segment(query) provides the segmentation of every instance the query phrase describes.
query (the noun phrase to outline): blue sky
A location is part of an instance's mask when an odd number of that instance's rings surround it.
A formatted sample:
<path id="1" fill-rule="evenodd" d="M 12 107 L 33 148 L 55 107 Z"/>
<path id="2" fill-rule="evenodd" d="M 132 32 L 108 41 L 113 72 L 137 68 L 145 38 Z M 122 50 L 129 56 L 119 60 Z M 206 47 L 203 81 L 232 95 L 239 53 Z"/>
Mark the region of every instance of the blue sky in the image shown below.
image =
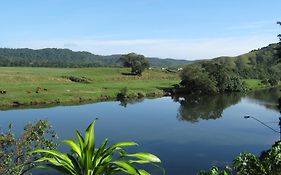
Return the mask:
<path id="1" fill-rule="evenodd" d="M 281 27 L 275 24 L 281 17 L 280 9 L 281 5 L 281 0 L 10 0 L 0 2 L 0 47 L 25 48 L 25 47 L 37 49 L 46 47 L 67 48 L 74 50 L 84 50 L 103 55 L 122 53 L 135 52 L 149 56 L 155 56 L 165 58 L 170 57 L 180 59 L 202 59 L 225 55 L 234 56 L 278 41 L 276 35 L 281 32 Z"/>

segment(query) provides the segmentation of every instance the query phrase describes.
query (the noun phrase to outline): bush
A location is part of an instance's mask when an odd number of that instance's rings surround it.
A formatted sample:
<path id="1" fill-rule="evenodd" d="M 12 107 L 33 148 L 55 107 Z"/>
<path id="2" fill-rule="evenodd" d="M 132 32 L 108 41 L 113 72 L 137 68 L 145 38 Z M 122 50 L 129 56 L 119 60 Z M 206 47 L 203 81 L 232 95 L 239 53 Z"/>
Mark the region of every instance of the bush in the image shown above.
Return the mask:
<path id="1" fill-rule="evenodd" d="M 147 95 L 146 94 L 142 92 L 138 92 L 140 93 L 137 93 L 137 97 L 139 98 L 143 98 Z"/>
<path id="2" fill-rule="evenodd" d="M 120 90 L 121 91 L 117 93 L 117 100 L 123 100 L 127 98 L 128 96 L 128 89 L 129 88 L 125 87 L 124 88 Z"/>
<path id="3" fill-rule="evenodd" d="M 56 137 L 56 133 L 52 130 L 50 125 L 47 120 L 40 120 L 33 124 L 29 124 L 24 127 L 24 131 L 22 135 L 17 138 L 12 131 L 12 127 L 10 124 L 8 132 L 4 132 L 0 133 L 0 174 L 12 175 L 17 174 L 26 174 L 25 172 L 29 171 L 35 165 L 33 161 L 37 159 L 40 155 L 31 155 L 27 154 L 27 152 L 40 148 L 53 149 L 57 147 L 57 144 L 54 143 Z"/>
<path id="4" fill-rule="evenodd" d="M 275 86 L 278 85 L 278 80 L 273 78 L 270 78 L 268 81 L 268 82 L 271 86 Z"/>
<path id="5" fill-rule="evenodd" d="M 266 85 L 270 84 L 269 83 L 267 79 L 263 79 L 261 82 L 262 84 Z"/>
<path id="6" fill-rule="evenodd" d="M 67 79 L 73 82 L 82 83 L 88 83 L 86 84 L 90 83 L 90 80 L 88 78 L 84 77 L 69 76 L 63 76 L 63 78 Z"/>

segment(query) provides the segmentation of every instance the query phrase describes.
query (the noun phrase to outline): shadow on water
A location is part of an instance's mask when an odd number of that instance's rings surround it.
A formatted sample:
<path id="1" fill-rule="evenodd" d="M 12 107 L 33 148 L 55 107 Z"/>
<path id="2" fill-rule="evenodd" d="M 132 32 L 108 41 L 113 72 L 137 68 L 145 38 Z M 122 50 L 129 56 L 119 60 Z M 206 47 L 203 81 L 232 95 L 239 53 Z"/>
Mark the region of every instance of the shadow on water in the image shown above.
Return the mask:
<path id="1" fill-rule="evenodd" d="M 175 102 L 179 102 L 180 106 L 178 110 L 177 118 L 180 120 L 191 122 L 197 122 L 200 120 L 207 120 L 212 119 L 214 120 L 219 118 L 222 117 L 222 114 L 225 109 L 240 102 L 241 99 L 244 95 L 240 93 L 232 93 L 230 94 L 208 95 L 193 96 L 183 97 L 178 97 L 174 96 L 173 99 Z"/>

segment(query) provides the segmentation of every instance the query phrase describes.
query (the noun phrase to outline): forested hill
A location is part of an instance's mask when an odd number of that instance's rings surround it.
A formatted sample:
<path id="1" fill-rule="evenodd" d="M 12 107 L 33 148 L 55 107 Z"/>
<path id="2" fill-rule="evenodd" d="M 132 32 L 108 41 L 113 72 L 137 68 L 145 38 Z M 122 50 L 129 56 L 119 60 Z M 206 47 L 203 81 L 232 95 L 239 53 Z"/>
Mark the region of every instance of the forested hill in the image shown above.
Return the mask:
<path id="1" fill-rule="evenodd" d="M 71 50 L 67 49 L 61 49 L 49 48 L 37 50 L 29 49 L 18 49 L 0 48 L 0 66 L 13 66 L 36 67 L 101 67 L 99 66 L 108 67 L 117 67 L 121 65 L 117 61 L 121 55 L 112 55 L 106 56 L 96 55 L 89 52 L 75 52 Z M 191 61 L 183 60 L 169 59 L 151 58 L 147 58 L 150 63 L 151 67 L 177 67 L 181 65 L 191 63 Z"/>
<path id="2" fill-rule="evenodd" d="M 248 53 L 235 57 L 220 57 L 209 60 L 205 60 L 195 63 L 204 67 L 204 65 L 214 63 L 212 64 L 218 63 L 216 64 L 222 65 L 226 68 L 235 72 L 238 73 L 239 76 L 243 78 L 256 78 L 260 79 L 267 78 L 274 75 L 278 75 L 278 73 L 280 78 L 281 70 L 281 64 L 279 56 L 278 58 L 277 50 L 278 44 L 270 44 L 269 46 L 261 48 L 261 49 L 254 50 Z"/>

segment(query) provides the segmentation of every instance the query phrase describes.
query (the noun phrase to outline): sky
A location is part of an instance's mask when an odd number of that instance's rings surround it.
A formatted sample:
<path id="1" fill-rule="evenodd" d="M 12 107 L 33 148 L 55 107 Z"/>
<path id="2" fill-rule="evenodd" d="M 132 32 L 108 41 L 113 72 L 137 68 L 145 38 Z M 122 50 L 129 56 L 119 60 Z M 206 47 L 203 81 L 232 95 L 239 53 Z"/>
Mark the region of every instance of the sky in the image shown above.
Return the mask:
<path id="1" fill-rule="evenodd" d="M 281 0 L 7 0 L 0 1 L 0 47 L 11 48 L 31 48 L 35 49 L 46 48 L 67 48 L 76 51 L 87 51 L 101 55 L 122 54 L 132 52 L 154 57 L 194 60 L 199 59 L 207 59 L 220 56 L 234 56 L 245 53 L 251 50 L 266 46 L 271 43 L 279 42 L 277 36 L 281 29 L 276 22 L 281 20 Z"/>

